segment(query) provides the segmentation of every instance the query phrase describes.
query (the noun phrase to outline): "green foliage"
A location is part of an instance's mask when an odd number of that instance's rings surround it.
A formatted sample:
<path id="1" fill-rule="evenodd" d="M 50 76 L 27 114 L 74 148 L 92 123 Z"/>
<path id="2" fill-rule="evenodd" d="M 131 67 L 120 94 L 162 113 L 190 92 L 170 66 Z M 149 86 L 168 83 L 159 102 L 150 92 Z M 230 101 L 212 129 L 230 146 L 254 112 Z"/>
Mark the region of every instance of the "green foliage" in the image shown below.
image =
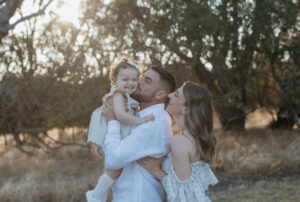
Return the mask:
<path id="1" fill-rule="evenodd" d="M 34 135 L 39 132 L 45 132 L 52 128 L 63 128 L 75 126 L 83 127 L 87 127 L 89 122 L 92 110 L 101 105 L 101 96 L 109 89 L 109 81 L 105 78 L 97 77 L 93 78 L 82 84 L 72 84 L 56 80 L 55 78 L 50 75 L 16 77 L 14 74 L 5 74 L 1 83 L 1 95 L 2 99 L 0 100 L 1 112 L 1 123 L 0 128 L 1 134 L 5 134 L 9 133 L 13 134 L 28 133 Z"/>
<path id="2" fill-rule="evenodd" d="M 274 128 L 287 128 L 292 129 L 295 124 L 299 124 L 298 122 L 300 114 L 300 72 L 298 69 L 298 72 L 289 72 L 288 74 L 288 78 L 287 78 L 280 83 L 281 85 L 281 92 L 282 94 L 279 101 L 278 108 L 279 106 L 279 110 L 277 113 L 277 120 L 273 122 L 271 126 Z"/>
<path id="3" fill-rule="evenodd" d="M 81 37 L 80 30 L 71 25 L 59 23 L 56 19 L 52 19 L 42 30 L 42 33 L 35 34 L 36 24 L 32 24 L 28 26 L 26 32 L 9 36 L 0 47 L 2 57 L 0 59 L 1 66 L 5 68 L 6 72 L 1 74 L 0 93 L 0 135 L 12 134 L 18 146 L 25 144 L 29 136 L 44 142 L 39 138 L 41 133 L 46 133 L 50 128 L 81 127 L 88 127 L 91 114 L 94 109 L 101 105 L 103 94 L 109 91 L 110 85 L 107 77 L 103 75 L 102 66 L 97 66 L 96 62 L 92 63 L 88 60 L 91 56 L 87 46 L 78 42 L 78 38 Z M 28 134 L 24 138 L 20 138 L 21 134 Z"/>
<path id="4" fill-rule="evenodd" d="M 278 123 L 282 120 L 288 123 L 279 125 L 290 128 L 290 124 L 296 122 L 299 115 L 299 39 L 297 35 L 296 4 L 292 1 L 267 0 L 246 1 L 238 0 L 206 1 L 170 1 L 147 0 L 143 1 L 127 0 L 115 0 L 108 3 L 96 0 L 82 1 L 81 27 L 77 28 L 71 24 L 63 23 L 52 15 L 50 21 L 38 28 L 35 20 L 26 24 L 26 31 L 19 33 L 11 33 L 2 42 L 0 49 L 0 66 L 7 73 L 3 73 L 0 88 L 0 134 L 10 133 L 15 135 L 16 141 L 21 133 L 31 133 L 34 137 L 39 132 L 44 132 L 53 127 L 87 126 L 93 109 L 100 105 L 102 95 L 110 90 L 107 75 L 108 66 L 119 56 L 126 55 L 142 60 L 144 64 L 163 65 L 176 77 L 179 85 L 188 80 L 198 81 L 206 85 L 214 97 L 215 107 L 224 130 L 244 129 L 247 114 L 259 107 L 278 110 Z"/>
<path id="5" fill-rule="evenodd" d="M 215 106 L 224 129 L 244 129 L 246 115 L 261 106 L 277 106 L 275 97 L 280 97 L 280 86 L 273 74 L 274 61 L 281 62 L 283 53 L 290 45 L 291 37 L 290 33 L 295 33 L 296 17 L 296 4 L 291 1 L 238 1 L 228 0 L 218 1 L 137 1 L 131 0 L 123 1 L 119 0 L 113 1 L 106 6 L 91 0 L 86 2 L 86 18 L 91 15 L 89 11 L 93 10 L 97 13 L 106 13 L 102 15 L 95 15 L 90 21 L 90 26 L 97 30 L 96 38 L 105 36 L 111 39 L 109 45 L 116 48 L 114 53 L 127 53 L 143 57 L 146 63 L 157 64 L 179 68 L 192 70 L 200 82 L 206 84 L 214 96 L 215 100 Z M 175 74 L 178 80 L 182 80 L 182 74 Z M 100 9 L 92 8 L 88 5 L 95 6 Z M 274 53 L 270 60 L 269 53 Z"/>

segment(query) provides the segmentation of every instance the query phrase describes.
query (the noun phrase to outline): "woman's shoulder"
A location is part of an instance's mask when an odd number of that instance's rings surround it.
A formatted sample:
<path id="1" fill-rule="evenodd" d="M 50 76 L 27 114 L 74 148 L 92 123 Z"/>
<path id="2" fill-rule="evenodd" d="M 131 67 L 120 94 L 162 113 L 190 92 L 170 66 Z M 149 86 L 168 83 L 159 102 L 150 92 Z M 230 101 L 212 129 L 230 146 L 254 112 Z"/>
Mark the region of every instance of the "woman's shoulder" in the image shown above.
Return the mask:
<path id="1" fill-rule="evenodd" d="M 170 140 L 170 146 L 172 151 L 188 152 L 190 147 L 191 147 L 191 144 L 187 138 L 181 134 L 177 134 L 173 136 L 172 136 Z"/>
<path id="2" fill-rule="evenodd" d="M 173 153 L 182 152 L 186 153 L 189 157 L 190 161 L 192 162 L 196 161 L 197 157 L 197 150 L 194 142 L 193 142 L 188 138 L 185 136 L 181 134 L 176 134 L 178 135 L 174 135 L 170 140 L 170 147 L 172 152 L 173 150 Z"/>
<path id="3" fill-rule="evenodd" d="M 171 137 L 170 141 L 170 145 L 172 148 L 172 146 L 176 147 L 180 145 L 186 147 L 190 147 L 192 144 L 190 140 L 185 136 L 181 134 L 175 134 L 175 135 Z"/>

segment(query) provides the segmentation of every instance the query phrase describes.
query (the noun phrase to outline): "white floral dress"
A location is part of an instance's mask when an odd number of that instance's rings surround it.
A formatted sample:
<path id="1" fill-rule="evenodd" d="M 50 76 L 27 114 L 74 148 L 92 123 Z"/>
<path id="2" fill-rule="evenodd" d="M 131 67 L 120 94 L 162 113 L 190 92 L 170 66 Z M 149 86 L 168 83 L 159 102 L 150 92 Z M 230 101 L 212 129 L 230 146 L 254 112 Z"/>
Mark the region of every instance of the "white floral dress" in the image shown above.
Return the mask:
<path id="1" fill-rule="evenodd" d="M 210 198 L 206 196 L 205 192 L 208 188 L 209 185 L 215 185 L 218 181 L 216 177 L 210 168 L 208 164 L 202 161 L 199 161 L 191 163 L 191 174 L 189 179 L 184 180 L 180 180 L 176 175 L 174 169 L 171 155 L 169 154 L 162 164 L 162 170 L 165 171 L 167 175 L 163 177 L 162 183 L 166 192 L 167 196 L 167 201 L 170 202 L 210 202 Z"/>
<path id="2" fill-rule="evenodd" d="M 89 126 L 89 129 L 87 142 L 93 142 L 95 146 L 95 150 L 98 155 L 98 146 L 102 147 L 105 139 L 105 136 L 107 132 L 107 124 L 105 118 L 102 114 L 102 106 L 99 107 L 93 111 Z M 117 92 L 121 93 L 125 98 L 127 98 L 126 106 L 128 110 L 128 114 L 135 115 L 135 109 L 138 108 L 139 104 L 137 101 L 130 97 L 126 90 L 124 91 L 115 87 L 112 87 L 110 92 L 108 94 L 104 95 L 102 99 L 103 103 L 109 98 L 111 97 Z M 129 124 L 125 124 L 121 123 L 121 132 L 122 138 L 123 138 L 127 137 L 130 133 L 132 127 L 133 126 Z"/>

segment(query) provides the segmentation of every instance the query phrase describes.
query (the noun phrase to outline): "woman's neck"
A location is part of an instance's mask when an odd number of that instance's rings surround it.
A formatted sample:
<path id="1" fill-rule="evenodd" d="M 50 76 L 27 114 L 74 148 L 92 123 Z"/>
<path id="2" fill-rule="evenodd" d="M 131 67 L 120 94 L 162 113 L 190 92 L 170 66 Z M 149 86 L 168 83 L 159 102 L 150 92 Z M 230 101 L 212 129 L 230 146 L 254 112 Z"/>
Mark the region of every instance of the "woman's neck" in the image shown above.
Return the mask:
<path id="1" fill-rule="evenodd" d="M 173 116 L 174 119 L 180 130 L 182 134 L 183 135 L 189 137 L 193 138 L 192 137 L 192 136 L 187 128 L 184 119 L 185 121 L 185 117 L 181 115 L 177 116 Z"/>
<path id="2" fill-rule="evenodd" d="M 186 127 L 184 121 L 184 116 L 178 115 L 180 116 L 173 116 L 174 119 L 177 125 L 181 131 L 186 129 Z"/>

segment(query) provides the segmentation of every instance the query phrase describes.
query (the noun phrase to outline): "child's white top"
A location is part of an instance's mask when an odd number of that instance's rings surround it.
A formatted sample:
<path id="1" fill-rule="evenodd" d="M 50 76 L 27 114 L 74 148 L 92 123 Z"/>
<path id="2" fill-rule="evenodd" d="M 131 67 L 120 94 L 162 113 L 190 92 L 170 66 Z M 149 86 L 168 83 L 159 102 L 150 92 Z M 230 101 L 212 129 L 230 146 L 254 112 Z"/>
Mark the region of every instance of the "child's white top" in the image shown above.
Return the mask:
<path id="1" fill-rule="evenodd" d="M 107 132 L 107 124 L 105 118 L 102 114 L 102 105 L 95 110 L 93 111 L 92 116 L 90 122 L 87 142 L 92 142 L 96 144 L 97 145 L 102 147 L 105 139 L 105 135 Z M 115 87 L 112 87 L 110 92 L 108 94 L 104 95 L 102 99 L 103 103 L 109 98 L 111 97 L 117 92 L 121 93 L 126 99 L 127 97 L 126 108 L 128 109 L 128 113 L 132 115 L 136 114 L 135 113 L 135 109 L 139 107 L 139 103 L 129 96 L 128 92 Z M 121 132 L 122 138 L 124 138 L 129 135 L 132 125 L 128 124 L 122 124 L 121 122 Z"/>
<path id="2" fill-rule="evenodd" d="M 162 163 L 162 170 L 166 172 L 167 175 L 163 177 L 162 183 L 164 187 L 167 194 L 167 201 L 170 202 L 210 202 L 210 198 L 205 195 L 205 191 L 207 190 L 209 185 L 215 185 L 218 181 L 214 174 L 211 170 L 208 164 L 202 161 L 199 161 L 191 163 L 191 174 L 189 179 L 184 180 L 180 180 L 176 175 L 173 165 L 172 158 L 169 153 L 167 157 Z"/>

